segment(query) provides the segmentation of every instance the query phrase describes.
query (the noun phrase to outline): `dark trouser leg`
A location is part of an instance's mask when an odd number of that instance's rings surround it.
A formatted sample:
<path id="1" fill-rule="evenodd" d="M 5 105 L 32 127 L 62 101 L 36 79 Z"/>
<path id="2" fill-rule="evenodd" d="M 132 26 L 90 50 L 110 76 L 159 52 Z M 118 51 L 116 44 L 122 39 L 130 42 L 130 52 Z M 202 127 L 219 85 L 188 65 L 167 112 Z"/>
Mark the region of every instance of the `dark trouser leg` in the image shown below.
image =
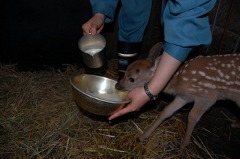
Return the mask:
<path id="1" fill-rule="evenodd" d="M 124 75 L 128 65 L 132 62 L 136 60 L 137 59 L 141 49 L 141 43 L 132 43 L 120 41 L 118 41 L 118 65 L 119 79 L 118 77 L 119 81 Z"/>
<path id="2" fill-rule="evenodd" d="M 148 23 L 151 12 L 152 0 L 130 0 L 132 1 L 126 0 L 121 0 L 121 6 L 118 19 L 119 33 L 118 41 L 119 39 L 118 48 L 118 58 L 119 74 L 119 78 L 120 80 L 123 76 L 127 67 L 130 63 L 138 58 L 138 53 L 139 55 L 141 43 L 143 38 L 146 27 Z"/>

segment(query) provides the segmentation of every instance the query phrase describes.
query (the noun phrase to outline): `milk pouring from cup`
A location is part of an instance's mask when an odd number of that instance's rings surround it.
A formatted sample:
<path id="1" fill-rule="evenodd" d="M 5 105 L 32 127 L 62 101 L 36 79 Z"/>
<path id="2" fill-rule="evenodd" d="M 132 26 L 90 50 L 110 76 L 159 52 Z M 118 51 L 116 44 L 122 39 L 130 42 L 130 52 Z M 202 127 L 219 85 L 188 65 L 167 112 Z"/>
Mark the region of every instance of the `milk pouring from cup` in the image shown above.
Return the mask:
<path id="1" fill-rule="evenodd" d="M 94 57 L 94 55 L 102 50 L 100 49 L 91 49 L 87 50 L 84 52 L 92 56 L 93 59 Z"/>
<path id="2" fill-rule="evenodd" d="M 106 45 L 106 41 L 104 37 L 100 34 L 93 35 L 89 34 L 82 36 L 79 41 L 78 45 L 82 53 L 82 56 L 84 64 L 90 68 L 94 68 L 93 69 L 102 67 L 103 66 L 105 62 L 104 53 L 104 49 Z"/>

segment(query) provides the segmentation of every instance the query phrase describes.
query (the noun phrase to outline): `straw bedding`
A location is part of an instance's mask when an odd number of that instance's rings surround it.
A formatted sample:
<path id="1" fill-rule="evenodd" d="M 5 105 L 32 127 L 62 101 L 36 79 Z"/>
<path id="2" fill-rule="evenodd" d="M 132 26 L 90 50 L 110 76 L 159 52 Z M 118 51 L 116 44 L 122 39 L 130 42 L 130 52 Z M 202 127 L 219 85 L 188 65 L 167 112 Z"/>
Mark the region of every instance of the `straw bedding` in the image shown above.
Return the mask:
<path id="1" fill-rule="evenodd" d="M 166 121 L 152 134 L 148 140 L 141 142 L 135 140 L 148 125 L 155 119 L 159 110 L 167 104 L 160 100 L 150 108 L 137 113 L 133 113 L 118 119 L 112 123 L 107 122 L 107 118 L 95 116 L 79 109 L 73 99 L 71 92 L 71 87 L 69 81 L 70 77 L 84 73 L 84 69 L 71 65 L 66 65 L 66 68 L 61 70 L 52 69 L 48 69 L 44 71 L 26 72 L 18 71 L 15 65 L 5 65 L 0 67 L 0 156 L 5 159 L 22 158 L 27 159 L 34 158 L 38 159 L 49 158 L 94 159 L 119 159 L 123 158 L 134 159 L 142 158 L 149 159 L 158 159 L 162 158 L 167 159 L 175 159 L 182 158 L 186 159 L 193 158 L 219 158 L 220 155 L 215 154 L 204 145 L 198 135 L 199 131 L 196 126 L 193 134 L 190 145 L 184 150 L 179 149 L 179 145 L 184 134 L 185 130 L 186 114 L 182 113 L 178 113 Z M 109 66 L 105 76 L 116 80 L 116 60 L 111 60 L 108 64 Z"/>

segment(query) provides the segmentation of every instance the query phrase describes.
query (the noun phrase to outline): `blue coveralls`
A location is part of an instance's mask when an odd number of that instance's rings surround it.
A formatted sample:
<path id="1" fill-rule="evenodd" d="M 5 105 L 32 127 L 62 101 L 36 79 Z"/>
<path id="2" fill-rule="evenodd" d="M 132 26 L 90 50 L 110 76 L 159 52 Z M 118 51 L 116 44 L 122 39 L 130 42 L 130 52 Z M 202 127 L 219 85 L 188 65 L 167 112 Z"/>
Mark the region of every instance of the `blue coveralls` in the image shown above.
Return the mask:
<path id="1" fill-rule="evenodd" d="M 194 46 L 205 45 L 210 44 L 212 39 L 208 16 L 208 12 L 212 9 L 215 4 L 216 0 L 162 0 L 162 11 L 161 20 L 164 30 L 164 44 L 163 49 L 172 56 L 180 61 L 184 61 L 191 50 Z M 119 17 L 119 40 L 129 42 L 141 42 L 143 37 L 146 26 L 147 26 L 150 15 L 152 3 L 152 0 L 121 0 L 122 7 L 120 8 Z M 106 22 L 110 22 L 114 20 L 115 11 L 119 0 L 90 0 L 91 4 L 92 4 L 93 14 L 98 13 L 102 13 L 106 15 Z"/>

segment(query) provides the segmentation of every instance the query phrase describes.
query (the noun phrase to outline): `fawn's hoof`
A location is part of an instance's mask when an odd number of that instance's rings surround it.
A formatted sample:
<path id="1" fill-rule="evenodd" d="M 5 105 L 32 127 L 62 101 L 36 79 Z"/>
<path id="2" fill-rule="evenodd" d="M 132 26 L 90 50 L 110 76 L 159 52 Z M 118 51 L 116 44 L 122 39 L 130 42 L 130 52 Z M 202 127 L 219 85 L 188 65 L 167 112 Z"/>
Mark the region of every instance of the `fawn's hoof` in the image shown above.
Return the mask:
<path id="1" fill-rule="evenodd" d="M 137 138 L 137 141 L 141 141 L 140 142 L 144 141 L 147 137 L 143 134 L 141 135 Z"/>

